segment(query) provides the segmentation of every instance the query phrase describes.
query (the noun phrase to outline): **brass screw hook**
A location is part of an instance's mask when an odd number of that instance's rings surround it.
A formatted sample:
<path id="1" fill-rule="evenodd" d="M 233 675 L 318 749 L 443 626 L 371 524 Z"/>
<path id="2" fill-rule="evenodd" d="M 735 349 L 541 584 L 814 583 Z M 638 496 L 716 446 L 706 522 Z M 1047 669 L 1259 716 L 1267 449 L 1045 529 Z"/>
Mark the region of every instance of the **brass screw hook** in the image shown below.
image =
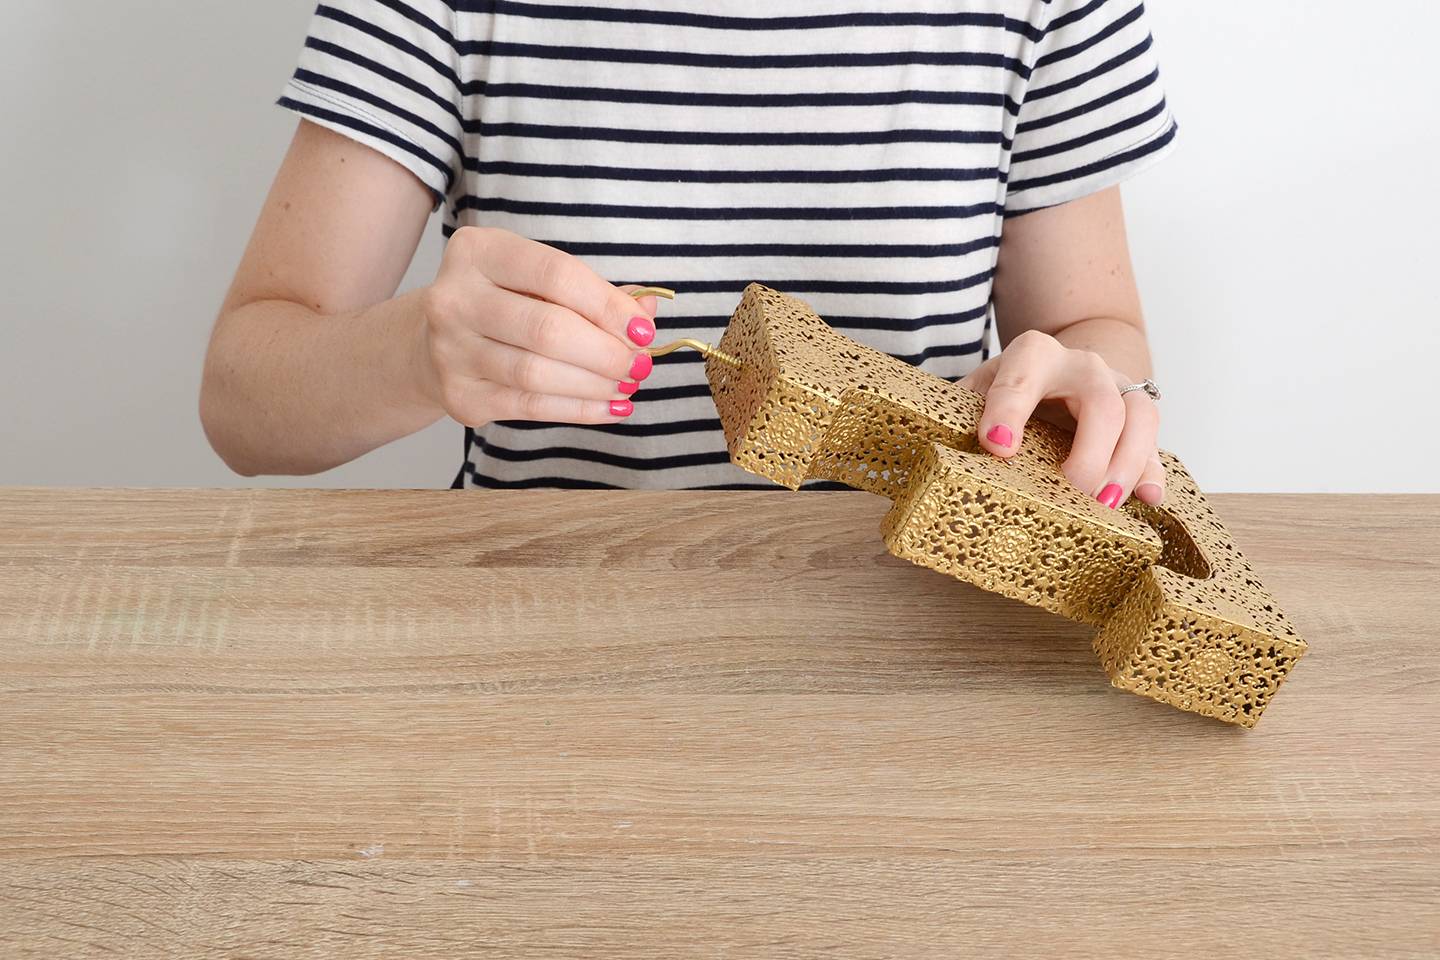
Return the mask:
<path id="1" fill-rule="evenodd" d="M 683 348 L 694 349 L 706 357 L 715 359 L 737 368 L 742 365 L 738 359 L 708 343 L 689 338 L 681 338 L 661 346 L 648 348 L 646 352 L 652 357 L 659 357 Z M 635 299 L 645 296 L 656 296 L 674 300 L 675 290 L 657 286 L 643 286 L 630 292 Z"/>

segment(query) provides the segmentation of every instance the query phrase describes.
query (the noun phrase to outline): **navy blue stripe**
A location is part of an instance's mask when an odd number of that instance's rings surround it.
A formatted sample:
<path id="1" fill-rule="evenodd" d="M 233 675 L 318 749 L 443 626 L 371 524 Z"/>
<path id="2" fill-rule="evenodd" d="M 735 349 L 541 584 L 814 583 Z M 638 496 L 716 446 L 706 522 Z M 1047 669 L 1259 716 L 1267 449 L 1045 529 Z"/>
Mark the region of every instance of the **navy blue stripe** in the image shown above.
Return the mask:
<path id="1" fill-rule="evenodd" d="M 410 153 L 444 173 L 447 193 L 454 178 L 453 171 L 441 160 L 422 148 L 388 131 L 355 119 L 347 115 L 323 109 L 286 97 L 282 97 L 276 102 L 281 106 L 320 120 L 324 120 L 367 135 Z M 444 194 L 431 187 L 436 203 L 443 202 Z"/>
<path id="2" fill-rule="evenodd" d="M 507 429 L 525 431 L 537 431 L 563 429 L 577 429 L 609 435 L 640 437 L 669 436 L 687 434 L 722 431 L 721 422 L 716 418 L 705 418 L 653 423 L 630 423 L 587 425 L 581 426 L 529 421 L 496 421 L 496 425 Z M 662 356 L 661 360 L 670 358 Z"/>
<path id="3" fill-rule="evenodd" d="M 568 459 L 643 472 L 701 466 L 712 466 L 729 463 L 729 453 L 723 449 L 656 457 L 635 457 L 576 447 L 552 446 L 536 450 L 517 450 L 501 447 L 489 441 L 482 435 L 476 434 L 475 447 L 485 456 L 511 463 L 522 463 L 556 459 Z"/>
<path id="4" fill-rule="evenodd" d="M 1035 188 L 1042 187 L 1078 179 L 1096 174 L 1141 158 L 1162 148 L 1172 141 L 1177 131 L 1177 126 L 1173 121 L 1162 135 L 1130 150 L 1122 152 L 1098 161 L 1051 175 L 1015 182 L 1010 189 L 1012 194 Z"/>
<path id="5" fill-rule="evenodd" d="M 479 474 L 473 464 L 466 464 L 466 471 L 476 488 L 503 490 L 508 489 L 556 489 L 617 490 L 625 488 L 610 484 L 564 477 L 541 477 L 516 480 L 502 480 Z M 786 488 L 777 484 L 739 482 L 682 487 L 676 489 L 700 491 L 761 491 L 779 494 L 791 492 Z M 833 481 L 806 482 L 799 492 L 854 492 L 854 489 Z"/>
<path id="6" fill-rule="evenodd" d="M 616 485 L 587 480 L 562 477 L 543 477 L 518 480 L 502 480 L 482 475 L 477 472 L 473 463 L 466 464 L 466 468 L 474 487 L 486 489 L 550 489 L 619 490 L 624 488 Z"/>
<path id="7" fill-rule="evenodd" d="M 1091 80 L 1109 73 L 1122 65 L 1143 55 L 1152 46 L 1152 37 L 1147 34 L 1146 38 L 1132 47 L 1089 70 L 1048 86 L 1028 91 L 1025 99 L 1025 103 L 1059 94 L 1082 85 Z"/>
<path id="8" fill-rule="evenodd" d="M 953 292 L 967 289 L 989 282 L 993 274 L 992 268 L 969 276 L 935 281 L 863 281 L 804 279 L 771 279 L 755 278 L 755 282 L 783 291 L 797 293 L 886 294 L 906 295 Z M 728 280 L 644 281 L 689 294 L 698 293 L 729 293 L 738 298 L 749 281 L 739 282 Z M 628 280 L 615 283 L 642 283 Z"/>
<path id="9" fill-rule="evenodd" d="M 358 31 L 381 41 L 423 63 L 448 80 L 457 91 L 462 83 L 453 65 L 441 61 L 422 48 L 377 26 L 369 21 L 351 15 L 335 8 L 321 4 L 316 11 L 316 15 L 350 27 Z"/>
<path id="10" fill-rule="evenodd" d="M 607 425 L 590 425 L 577 428 L 611 435 L 645 437 L 679 435 L 722 431 L 721 421 L 714 418 L 706 418 L 650 423 L 630 423 Z M 972 355 L 983 350 L 983 340 L 977 340 L 969 343 L 935 345 L 913 355 L 891 355 L 916 367 L 929 359 Z M 515 430 L 528 431 L 566 429 L 577 429 L 576 425 L 522 421 L 499 421 L 496 425 Z M 678 354 L 660 358 L 659 361 L 694 364 L 703 363 L 703 358 L 693 354 Z M 642 385 L 641 391 L 636 395 L 637 401 L 653 401 L 652 389 Z"/>
<path id="11" fill-rule="evenodd" d="M 1159 72 L 1157 67 L 1144 77 L 1123 86 L 1102 96 L 1070 109 L 1018 123 L 1016 130 L 1017 137 L 1035 130 L 1047 127 L 1079 117 L 1109 105 L 1141 91 L 1158 81 Z"/>
<path id="12" fill-rule="evenodd" d="M 713 466 L 731 463 L 729 455 L 724 448 L 696 453 L 654 458 L 624 456 L 601 451 L 570 447 L 549 447 L 533 451 L 513 450 L 496 445 L 477 434 L 475 446 L 483 455 L 499 461 L 514 463 L 530 463 L 558 459 L 567 459 L 647 473 L 701 466 Z M 814 481 L 807 489 L 853 489 L 831 481 Z M 725 485 L 700 487 L 694 489 L 752 489 L 750 484 Z M 776 484 L 753 485 L 763 489 L 778 489 Z M 523 483 L 528 481 L 494 481 L 498 483 Z M 479 479 L 478 471 L 473 475 Z"/>
<path id="13" fill-rule="evenodd" d="M 828 69 L 923 65 L 944 66 L 978 66 L 1004 69 L 1026 80 L 1030 75 L 1030 68 L 1018 58 L 996 53 L 960 50 L 942 51 L 906 50 L 858 53 L 722 54 L 649 48 L 610 48 L 526 43 L 485 39 L 458 41 L 454 48 L 463 56 L 500 57 L 586 62 L 636 63 L 730 69 Z"/>
<path id="14" fill-rule="evenodd" d="M 793 131 L 676 130 L 661 128 L 644 129 L 538 124 L 515 122 L 490 122 L 466 119 L 464 123 L 464 132 L 483 136 L 576 141 L 585 140 L 647 144 L 708 145 L 811 146 L 916 143 L 995 143 L 1008 150 L 1009 144 L 998 130 L 897 129 L 885 130 Z"/>
<path id="15" fill-rule="evenodd" d="M 865 331 L 913 333 L 936 327 L 967 323 L 987 316 L 989 305 L 982 305 L 961 312 L 925 315 L 917 318 L 864 317 L 827 315 L 824 322 L 839 332 Z M 696 317 L 662 318 L 662 322 L 674 328 L 683 328 L 699 332 L 705 330 L 722 331 L 728 324 L 731 318 L 727 316 L 700 316 Z M 687 354 L 676 354 L 670 356 L 684 356 Z"/>
<path id="16" fill-rule="evenodd" d="M 927 347 L 915 354 L 887 354 L 912 366 L 919 366 L 928 360 L 970 355 L 981 351 L 983 343 L 982 338 L 970 342 L 937 344 Z M 702 364 L 706 358 L 696 353 L 685 352 L 667 355 L 656 359 L 656 365 L 663 365 L 666 361 L 676 364 Z M 638 396 L 645 397 L 644 384 Z"/>
<path id="17" fill-rule="evenodd" d="M 687 400 L 708 399 L 710 395 L 710 383 L 685 383 L 672 387 L 641 387 L 645 394 L 644 398 L 646 403 L 652 400 Z M 940 377 L 940 380 L 949 380 L 952 384 L 966 376 L 961 373 L 954 376 Z"/>
<path id="18" fill-rule="evenodd" d="M 545 5 L 507 0 L 456 0 L 451 6 L 458 11 L 492 13 L 509 16 L 554 20 L 571 20 L 633 24 L 654 24 L 718 30 L 763 31 L 822 29 L 873 26 L 994 27 L 1038 41 L 1043 31 L 1029 23 L 999 14 L 974 12 L 876 11 L 769 17 L 742 17 L 679 11 L 600 7 L 584 5 Z"/>
<path id="19" fill-rule="evenodd" d="M 436 23 L 417 11 L 413 0 L 372 0 L 427 30 L 453 48 L 455 44 L 454 36 L 449 30 Z"/>
<path id="20" fill-rule="evenodd" d="M 1106 127 L 1094 130 L 1082 136 L 1043 147 L 1014 154 L 1013 160 L 1016 164 L 1064 153 L 1099 141 L 1148 122 L 1163 113 L 1167 107 L 1163 97 L 1159 102 L 1143 112 L 1116 122 Z"/>
<path id="21" fill-rule="evenodd" d="M 460 141 L 444 129 L 426 119 L 392 104 L 364 89 L 299 67 L 294 75 L 297 80 L 337 92 L 376 107 L 442 140 L 453 150 L 456 158 L 463 154 L 463 147 Z"/>
<path id="22" fill-rule="evenodd" d="M 913 366 L 919 367 L 927 361 L 933 359 L 946 359 L 978 353 L 983 349 L 983 340 L 977 339 L 969 342 L 932 345 L 915 354 L 887 354 L 892 357 Z M 698 354 L 689 352 L 671 354 L 655 359 L 655 366 L 697 366 L 705 363 L 705 358 Z M 642 392 L 637 396 L 645 397 L 643 383 Z"/>
<path id="23" fill-rule="evenodd" d="M 1101 8 L 1112 0 L 1090 0 L 1090 2 L 1065 14 L 1055 18 L 1048 23 L 1045 28 L 1045 34 L 1052 34 L 1067 26 L 1084 18 L 1096 10 Z"/>
<path id="24" fill-rule="evenodd" d="M 838 331 L 878 331 L 912 333 L 939 326 L 968 323 L 986 316 L 988 312 L 988 305 L 981 305 L 961 312 L 927 315 L 916 318 L 841 316 L 829 315 L 824 319 L 827 324 Z M 687 316 L 675 317 L 665 316 L 661 323 L 676 329 L 722 331 L 732 319 L 728 316 Z M 746 282 L 734 281 L 737 290 L 742 290 Z M 682 296 L 689 291 L 683 288 L 674 288 Z M 672 356 L 686 356 L 686 354 L 673 354 Z"/>
<path id="25" fill-rule="evenodd" d="M 982 349 L 982 339 L 977 339 L 971 342 L 938 344 L 927 347 L 915 354 L 899 354 L 887 352 L 889 356 L 916 367 L 933 358 L 946 358 L 969 355 L 978 352 Z M 655 366 L 681 366 L 692 365 L 697 366 L 705 363 L 705 357 L 697 353 L 687 351 L 670 354 L 654 359 Z"/>
<path id="26" fill-rule="evenodd" d="M 676 169 L 533 163 L 510 161 L 482 161 L 468 156 L 464 159 L 466 169 L 481 175 L 508 175 L 536 177 L 675 183 L 851 183 L 906 181 L 972 181 L 994 179 L 1005 180 L 1005 174 L 996 168 L 885 168 L 850 170 L 758 170 Z"/>
<path id="27" fill-rule="evenodd" d="M 1037 60 L 1037 69 L 1074 57 L 1105 41 L 1139 19 L 1143 12 L 1143 6 L 1137 6 L 1085 40 L 1076 44 L 1053 51 Z"/>
<path id="28" fill-rule="evenodd" d="M 685 399 L 709 399 L 712 395 L 708 383 L 694 383 L 667 387 L 646 387 L 646 402 Z"/>
<path id="29" fill-rule="evenodd" d="M 649 243 L 572 241 L 561 239 L 547 239 L 539 241 L 576 256 L 587 257 L 603 256 L 626 257 L 742 257 L 885 258 L 917 258 L 956 257 L 999 246 L 1000 238 L 992 234 L 964 242 L 945 244 L 852 244 L 760 243 Z"/>
<path id="30" fill-rule="evenodd" d="M 475 436 L 475 429 L 467 424 L 464 428 L 464 443 L 461 467 L 451 484 L 451 489 L 463 489 L 466 476 L 473 473 L 473 466 L 471 462 L 471 452 Z"/>
<path id="31" fill-rule="evenodd" d="M 750 483 L 739 482 L 704 485 L 684 488 L 699 491 L 764 491 L 778 494 L 791 492 L 789 489 L 778 484 Z M 834 481 L 805 481 L 797 492 L 856 492 L 856 488 Z"/>
<path id="32" fill-rule="evenodd" d="M 475 210 L 539 216 L 677 221 L 800 220 L 840 221 L 965 219 L 999 214 L 1001 207 L 993 202 L 956 206 L 842 207 L 665 207 L 650 205 L 631 205 L 529 201 L 498 197 L 480 197 L 465 194 L 455 202 L 454 211 Z"/>
<path id="33" fill-rule="evenodd" d="M 460 91 L 467 96 L 481 96 L 491 99 L 509 98 L 683 106 L 742 107 L 851 106 L 919 104 L 1002 106 L 1012 115 L 1019 114 L 1020 104 L 1006 94 L 958 90 L 837 91 L 786 93 L 767 93 L 711 92 L 564 86 L 518 82 L 493 83 L 483 80 L 464 82 Z"/>
<path id="34" fill-rule="evenodd" d="M 405 88 L 435 103 L 455 118 L 457 122 L 463 122 L 462 114 L 456 103 L 438 95 L 432 87 L 339 45 L 313 37 L 308 37 L 304 45 L 309 48 L 363 68 L 389 81 Z"/>

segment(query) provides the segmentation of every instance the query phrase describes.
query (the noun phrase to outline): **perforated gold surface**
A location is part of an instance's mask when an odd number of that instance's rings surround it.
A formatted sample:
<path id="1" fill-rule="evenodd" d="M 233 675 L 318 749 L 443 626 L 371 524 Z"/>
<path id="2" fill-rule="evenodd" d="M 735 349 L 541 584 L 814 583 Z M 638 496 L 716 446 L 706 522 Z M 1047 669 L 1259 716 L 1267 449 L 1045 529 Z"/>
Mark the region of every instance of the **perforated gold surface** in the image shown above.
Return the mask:
<path id="1" fill-rule="evenodd" d="M 1066 431 L 1038 420 L 1028 423 L 1021 451 L 1008 462 L 989 455 L 976 442 L 983 397 L 835 333 L 802 301 L 754 283 L 745 292 L 706 370 L 732 459 L 740 467 L 794 489 L 811 478 L 836 480 L 895 501 L 882 524 L 883 541 L 893 555 L 1098 628 L 1094 647 L 1114 686 L 1231 723 L 1252 727 L 1306 647 L 1261 584 L 1178 459 L 1166 452 L 1167 499 L 1160 509 L 1133 500 L 1113 511 L 1077 491 L 1058 471 L 1073 437 Z"/>

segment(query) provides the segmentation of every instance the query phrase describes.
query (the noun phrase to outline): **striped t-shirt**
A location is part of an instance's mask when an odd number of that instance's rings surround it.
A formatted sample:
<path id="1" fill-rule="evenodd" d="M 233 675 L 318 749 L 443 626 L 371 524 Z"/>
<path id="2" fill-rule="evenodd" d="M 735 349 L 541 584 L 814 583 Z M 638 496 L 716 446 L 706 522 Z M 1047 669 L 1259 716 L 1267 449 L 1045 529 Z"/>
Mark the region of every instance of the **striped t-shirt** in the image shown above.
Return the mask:
<path id="1" fill-rule="evenodd" d="M 679 291 L 675 302 L 660 302 L 657 343 L 681 336 L 716 341 L 745 286 L 753 280 L 807 300 L 835 329 L 942 377 L 958 379 L 983 360 L 991 321 L 990 285 L 1005 217 L 1065 202 L 1114 184 L 1167 152 L 1176 129 L 1163 95 L 1143 7 L 1137 0 L 909 0 L 905 4 L 859 0 L 736 0 L 714 4 L 667 0 L 575 4 L 540 0 L 330 0 L 320 6 L 281 104 L 379 151 L 413 171 L 444 205 L 447 234 L 462 224 L 500 227 L 573 253 L 613 283 L 661 284 Z M 730 464 L 698 354 L 684 352 L 659 359 L 626 422 L 598 427 L 502 422 L 467 431 L 458 486 L 661 488 L 767 486 Z"/>

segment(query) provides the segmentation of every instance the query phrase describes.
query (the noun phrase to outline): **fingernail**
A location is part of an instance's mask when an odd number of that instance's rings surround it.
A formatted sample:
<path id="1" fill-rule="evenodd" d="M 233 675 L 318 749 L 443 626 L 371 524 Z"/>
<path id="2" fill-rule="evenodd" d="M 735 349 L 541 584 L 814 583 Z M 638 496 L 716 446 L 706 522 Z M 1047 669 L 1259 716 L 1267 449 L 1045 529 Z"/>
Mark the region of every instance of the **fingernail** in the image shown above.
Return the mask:
<path id="1" fill-rule="evenodd" d="M 1137 486 L 1135 493 L 1141 500 L 1152 505 L 1158 505 L 1163 499 L 1163 489 L 1158 484 L 1146 482 Z"/>
<path id="2" fill-rule="evenodd" d="M 630 319 L 627 328 L 627 334 L 634 343 L 640 346 L 647 346 L 653 341 L 655 334 L 655 328 L 653 324 L 648 318 L 641 316 L 635 316 Z"/>
<path id="3" fill-rule="evenodd" d="M 622 393 L 628 395 L 633 395 L 639 388 L 639 384 L 635 382 L 621 381 L 617 383 L 617 390 Z"/>
<path id="4" fill-rule="evenodd" d="M 630 375 L 631 379 L 638 382 L 646 378 L 651 372 L 653 368 L 653 361 L 651 357 L 648 353 L 641 352 L 637 354 L 630 369 Z"/>
<path id="5" fill-rule="evenodd" d="M 1123 491 L 1120 485 L 1115 483 L 1109 483 L 1102 489 L 1097 498 L 1098 501 L 1109 508 L 1114 509 L 1119 505 Z"/>
<path id="6" fill-rule="evenodd" d="M 1013 441 L 1013 435 L 1011 430 L 1006 426 L 1002 424 L 997 424 L 986 434 L 986 438 L 993 443 L 1005 447 L 1009 447 Z"/>
<path id="7" fill-rule="evenodd" d="M 633 411 L 633 403 L 629 400 L 614 400 L 609 403 L 609 409 L 612 416 L 621 417 L 628 417 Z"/>

